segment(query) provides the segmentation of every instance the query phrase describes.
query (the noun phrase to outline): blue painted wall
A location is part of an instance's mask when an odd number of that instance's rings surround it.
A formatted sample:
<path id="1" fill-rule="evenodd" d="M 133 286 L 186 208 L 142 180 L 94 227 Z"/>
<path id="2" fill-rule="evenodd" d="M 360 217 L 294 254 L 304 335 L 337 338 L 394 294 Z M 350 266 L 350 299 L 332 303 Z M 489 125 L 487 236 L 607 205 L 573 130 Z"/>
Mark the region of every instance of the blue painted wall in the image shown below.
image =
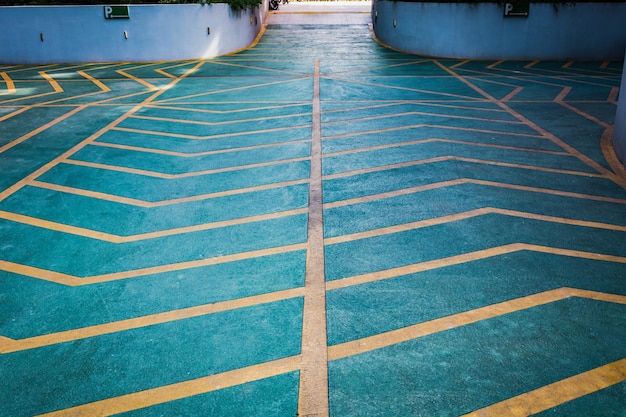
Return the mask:
<path id="1" fill-rule="evenodd" d="M 492 3 L 469 4 L 465 3 L 431 3 L 373 0 L 372 19 L 376 36 L 383 43 L 398 50 L 423 55 L 456 58 L 487 59 L 622 59 L 626 44 L 626 3 L 562 3 L 556 4 L 536 3 L 530 4 L 529 17 L 504 17 L 504 4 Z"/>
<path id="2" fill-rule="evenodd" d="M 613 143 L 615 151 L 622 164 L 626 166 L 626 57 L 625 60 L 625 64 L 622 75 L 620 94 L 614 128 L 614 132 Z"/>
<path id="3" fill-rule="evenodd" d="M 267 12 L 267 0 L 265 0 L 262 7 L 253 11 L 232 12 L 227 4 L 202 5 L 198 4 L 164 5 L 129 5 L 130 19 L 105 20 L 103 6 L 46 6 L 0 7 L 0 62 L 29 64 L 46 63 L 132 61 L 153 61 L 204 58 L 222 55 L 244 48 L 252 43 L 261 29 Z M 43 42 L 39 37 L 43 33 Z"/>

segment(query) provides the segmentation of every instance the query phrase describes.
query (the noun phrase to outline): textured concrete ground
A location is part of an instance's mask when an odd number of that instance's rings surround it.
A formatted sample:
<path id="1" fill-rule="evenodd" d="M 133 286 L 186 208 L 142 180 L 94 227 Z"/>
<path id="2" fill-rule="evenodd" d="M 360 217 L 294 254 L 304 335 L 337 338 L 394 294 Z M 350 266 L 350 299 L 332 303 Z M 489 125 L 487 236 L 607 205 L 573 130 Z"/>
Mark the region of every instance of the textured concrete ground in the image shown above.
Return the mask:
<path id="1" fill-rule="evenodd" d="M 619 88 L 622 62 L 462 61 L 406 55 L 381 47 L 371 37 L 363 4 L 288 5 L 269 17 L 269 26 L 255 47 L 235 55 L 200 61 L 0 67 L 0 415 L 253 416 L 625 416 L 626 406 L 626 179 L 612 158 L 609 142 Z"/>

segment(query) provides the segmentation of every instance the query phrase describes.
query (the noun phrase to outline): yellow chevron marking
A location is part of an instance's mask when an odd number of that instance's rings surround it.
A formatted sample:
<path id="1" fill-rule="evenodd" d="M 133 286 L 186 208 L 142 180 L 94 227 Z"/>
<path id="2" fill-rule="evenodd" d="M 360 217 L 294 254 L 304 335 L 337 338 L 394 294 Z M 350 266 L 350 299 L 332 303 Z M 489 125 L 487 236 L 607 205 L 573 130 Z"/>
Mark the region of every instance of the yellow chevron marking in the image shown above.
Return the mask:
<path id="1" fill-rule="evenodd" d="M 562 101 L 557 101 L 560 105 L 577 114 L 605 128 L 608 128 L 612 125 L 600 119 L 587 113 L 567 103 Z"/>
<path id="2" fill-rule="evenodd" d="M 481 409 L 465 415 L 462 417 L 497 417 L 501 416 L 520 417 L 533 415 L 557 406 L 564 403 L 598 391 L 626 380 L 626 358 L 625 358 L 562 380 Z"/>
<path id="3" fill-rule="evenodd" d="M 229 255 L 226 255 L 210 258 L 152 267 L 142 268 L 135 270 L 125 271 L 93 276 L 82 278 L 71 275 L 1 260 L 0 261 L 0 269 L 12 273 L 72 287 L 126 279 L 166 272 L 183 270 L 205 266 L 214 265 L 265 256 L 290 252 L 298 251 L 306 249 L 306 244 L 302 243 L 266 249 L 257 250 Z"/>
<path id="4" fill-rule="evenodd" d="M 33 181 L 28 185 L 60 192 L 84 196 L 98 199 L 147 208 L 164 206 L 221 197 L 247 193 L 251 192 L 302 184 L 308 183 L 308 179 L 297 180 L 263 185 L 204 194 L 178 198 L 154 202 L 150 202 L 98 192 L 91 191 L 70 187 L 36 181 Z"/>
<path id="5" fill-rule="evenodd" d="M 309 138 L 304 140 L 295 140 L 284 142 L 268 143 L 234 148 L 220 149 L 207 151 L 184 153 L 182 152 L 142 147 L 104 142 L 93 142 L 91 145 L 125 150 L 155 154 L 159 154 L 186 158 L 191 157 L 222 154 L 242 151 L 262 149 L 270 148 L 283 145 L 297 144 L 301 143 L 310 142 Z"/>
<path id="6" fill-rule="evenodd" d="M 261 121 L 267 121 L 268 117 L 266 116 L 233 120 L 220 121 L 216 122 L 203 121 L 184 119 L 179 119 L 162 117 L 135 115 L 131 118 L 138 119 L 156 121 L 161 121 L 184 124 L 199 125 L 208 126 L 231 125 L 242 123 Z M 312 113 L 300 113 L 298 114 L 291 114 L 275 115 L 271 116 L 272 120 L 292 118 L 306 116 L 310 116 Z"/>
<path id="7" fill-rule="evenodd" d="M 505 62 L 505 60 L 499 60 L 487 66 L 486 68 L 490 69 L 494 69 L 497 66 Z"/>
<path id="8" fill-rule="evenodd" d="M 181 134 L 165 132 L 120 127 L 116 127 L 112 130 L 134 133 L 138 133 L 166 137 L 171 137 L 195 140 L 210 140 L 220 138 L 232 137 L 250 135 L 254 135 L 262 133 L 276 132 L 280 131 L 301 129 L 304 128 L 310 128 L 311 124 L 306 124 L 304 125 L 288 126 L 284 127 L 255 130 L 238 132 L 219 134 L 202 136 Z"/>
<path id="9" fill-rule="evenodd" d="M 92 82 L 102 90 L 102 92 L 109 92 L 112 90 L 103 83 L 89 74 L 81 70 L 80 70 L 76 73 L 82 76 Z"/>
<path id="10" fill-rule="evenodd" d="M 374 86 L 390 89 L 417 92 L 430 94 L 438 96 L 451 97 L 455 97 L 460 99 L 469 100 L 475 102 L 480 102 L 485 101 L 484 99 L 468 96 L 457 94 L 447 93 L 440 91 L 435 91 L 413 88 L 390 85 L 371 82 L 362 81 L 358 81 L 354 79 L 343 78 L 330 76 L 325 76 L 322 78 L 345 82 L 352 84 Z"/>
<path id="11" fill-rule="evenodd" d="M 1 153 L 25 141 L 40 133 L 61 122 L 65 120 L 86 108 L 86 105 L 80 105 L 68 112 L 45 124 L 40 126 L 36 129 L 0 147 L 0 153 Z M 0 201 L 4 198 L 0 192 Z M 24 111 L 27 109 L 25 107 Z"/>
<path id="12" fill-rule="evenodd" d="M 126 71 L 119 69 L 121 70 L 116 70 L 117 73 L 121 75 L 137 82 L 143 85 L 149 89 L 151 91 L 155 91 L 159 90 L 158 87 L 157 87 L 150 83 L 144 80 L 126 72 Z"/>
<path id="13" fill-rule="evenodd" d="M 608 96 L 607 99 L 608 102 L 616 104 L 618 103 L 618 99 L 620 88 L 621 87 L 612 87 Z"/>
<path id="14" fill-rule="evenodd" d="M 2 116 L 0 116 L 0 122 L 1 122 L 15 116 L 20 114 L 28 110 L 32 109 L 33 106 L 24 106 L 26 107 L 22 107 L 14 111 Z M 0 151 L 1 153 L 1 149 Z"/>
<path id="15" fill-rule="evenodd" d="M 173 98 L 157 101 L 154 103 L 163 103 L 174 102 L 180 100 L 187 99 L 195 97 L 208 96 L 223 93 L 243 90 L 274 85 L 284 84 L 292 82 L 301 81 L 310 79 L 310 77 L 300 77 L 298 78 L 276 81 L 269 82 L 238 87 L 234 87 L 221 90 L 211 91 L 193 94 L 192 95 L 180 96 Z"/>
<path id="16" fill-rule="evenodd" d="M 525 124 L 577 158 L 581 161 L 621 186 L 626 188 L 626 180 L 616 175 L 611 171 L 598 163 L 572 146 L 557 137 L 518 112 L 514 110 L 501 101 L 499 101 L 479 87 L 437 61 L 438 66 L 477 92 L 490 101 L 498 105 L 509 112 L 512 115 Z"/>
<path id="17" fill-rule="evenodd" d="M 417 111 L 409 111 L 405 112 L 392 114 L 383 114 L 372 116 L 327 122 L 325 122 L 325 125 L 331 125 L 375 120 L 380 119 L 385 119 L 389 118 L 398 119 L 409 116 L 423 116 L 442 117 L 448 119 L 459 119 L 468 120 L 485 121 L 493 123 L 499 123 L 517 125 L 522 125 L 523 123 L 517 120 L 505 120 L 489 118 L 482 118 L 470 116 L 465 116 L 442 113 L 438 113 Z"/>
<path id="18" fill-rule="evenodd" d="M 528 251 L 587 259 L 605 261 L 619 263 L 626 263 L 626 257 L 609 255 L 543 246 L 521 243 L 514 243 L 505 245 L 453 256 L 404 266 L 350 277 L 336 280 L 328 281 L 326 285 L 327 290 L 331 290 L 378 281 L 389 279 L 401 276 L 460 264 L 493 257 L 523 251 Z"/>
<path id="19" fill-rule="evenodd" d="M 304 288 L 300 287 L 291 289 L 230 300 L 180 309 L 124 320 L 38 336 L 16 340 L 0 336 L 0 354 L 3 354 L 57 344 L 124 331 L 202 316 L 230 310 L 268 303 L 304 296 Z"/>
<path id="20" fill-rule="evenodd" d="M 39 74 L 47 81 L 48 81 L 51 86 L 56 93 L 60 93 L 64 91 L 56 80 L 51 76 L 45 72 L 40 70 Z"/>
<path id="21" fill-rule="evenodd" d="M 13 81 L 6 72 L 0 72 L 0 76 L 4 81 L 6 85 L 7 92 L 1 94 L 15 94 L 16 90 L 15 85 Z"/>
<path id="22" fill-rule="evenodd" d="M 334 156 L 364 152 L 368 152 L 374 150 L 387 149 L 397 147 L 411 146 L 411 145 L 431 143 L 448 143 L 464 145 L 475 147 L 484 147 L 496 149 L 503 149 L 524 152 L 547 154 L 551 155 L 572 156 L 568 153 L 563 151 L 553 151 L 502 145 L 498 145 L 485 143 L 448 139 L 435 137 L 435 138 L 420 139 L 411 141 L 405 141 L 367 147 L 363 147 L 341 151 L 324 153 L 324 157 L 330 157 Z M 440 157 L 452 157 L 456 158 L 456 156 L 441 155 Z M 512 164 L 510 165 L 524 166 L 526 165 Z"/>
<path id="23" fill-rule="evenodd" d="M 106 416 L 130 411 L 180 399 L 226 388 L 294 371 L 300 367 L 300 356 L 298 355 L 246 367 L 222 373 L 160 387 L 86 404 L 41 415 L 42 417 Z"/>
<path id="24" fill-rule="evenodd" d="M 541 60 L 534 60 L 528 64 L 523 67 L 526 69 L 530 69 L 537 64 L 541 62 Z"/>
<path id="25" fill-rule="evenodd" d="M 562 102 L 569 93 L 571 92 L 572 88 L 571 86 L 567 86 L 569 87 L 564 87 L 560 93 L 555 97 L 554 101 L 558 102 Z"/>
<path id="26" fill-rule="evenodd" d="M 328 203 L 323 206 L 327 209 L 344 206 L 398 196 L 436 189 L 465 184 L 473 184 L 501 188 L 513 189 L 567 197 L 621 204 L 626 204 L 626 200 L 607 197 L 568 192 L 541 188 L 515 185 L 511 184 L 465 178 L 457 179 L 392 191 Z"/>
<path id="27" fill-rule="evenodd" d="M 194 177 L 242 170 L 293 163 L 301 162 L 310 160 L 310 157 L 295 158 L 242 165 L 199 171 L 188 172 L 177 174 L 169 174 L 139 169 L 96 163 L 67 159 L 64 163 L 69 164 L 93 168 L 102 169 L 139 175 L 170 180 L 184 178 Z"/>
<path id="28" fill-rule="evenodd" d="M 336 360 L 386 347 L 422 337 L 504 315 L 573 297 L 591 298 L 598 300 L 615 303 L 626 304 L 626 296 L 620 296 L 588 291 L 581 291 L 576 289 L 564 287 L 483 307 L 391 331 L 329 347 L 329 360 Z M 512 415 L 500 408 L 500 413 L 486 414 L 495 416 Z M 476 417 L 484 414 L 475 414 Z"/>
<path id="29" fill-rule="evenodd" d="M 460 213 L 413 222 L 362 232 L 325 239 L 325 243 L 329 245 L 342 243 L 397 233 L 454 222 L 491 214 L 497 214 L 507 216 L 576 226 L 618 231 L 621 232 L 626 232 L 626 226 L 603 223 L 558 217 L 498 208 L 486 207 Z"/>
<path id="30" fill-rule="evenodd" d="M 408 125 L 365 131 L 351 132 L 349 133 L 333 135 L 324 137 L 324 140 L 349 137 L 360 135 L 365 135 L 372 134 L 408 130 L 422 128 L 436 128 L 448 130 L 455 130 L 469 132 L 487 133 L 497 135 L 502 135 L 524 137 L 541 138 L 546 139 L 541 134 L 531 134 L 512 132 L 508 132 L 485 129 L 470 128 L 445 125 L 430 124 L 420 123 L 421 124 Z"/>
<path id="31" fill-rule="evenodd" d="M 103 241 L 119 244 L 139 241 L 202 231 L 231 226 L 275 219 L 303 214 L 307 212 L 307 208 L 303 208 L 267 214 L 209 223 L 164 230 L 127 236 L 121 236 L 74 226 L 64 224 L 0 210 L 0 218 L 33 226 Z"/>
<path id="32" fill-rule="evenodd" d="M 186 107 L 185 105 L 190 103 L 181 103 L 181 105 L 165 105 L 155 104 L 146 106 L 146 108 L 173 110 L 189 113 L 201 113 L 222 114 L 243 113 L 254 112 L 262 110 L 277 109 L 283 109 L 291 107 L 300 107 L 308 105 L 310 106 L 310 102 L 298 102 L 294 103 L 288 103 L 277 105 L 267 105 L 256 107 L 235 108 L 227 110 L 205 109 L 200 108 Z M 220 101 L 219 104 L 233 104 L 233 102 Z"/>
<path id="33" fill-rule="evenodd" d="M 501 101 L 505 101 L 504 102 L 512 100 L 512 98 L 518 94 L 522 91 L 523 91 L 524 87 L 515 87 L 511 92 L 501 99 Z"/>
<path id="34" fill-rule="evenodd" d="M 38 177 L 51 169 L 59 163 L 85 147 L 102 135 L 123 121 L 137 111 L 144 105 L 150 103 L 166 90 L 162 89 L 154 93 L 140 104 L 136 105 L 128 111 L 110 123 L 91 135 L 81 142 L 71 148 L 58 157 L 43 166 L 0 193 L 0 201 L 11 195 L 33 181 Z M 171 87 L 202 66 L 203 62 L 200 62 L 189 70 L 179 78 L 173 81 L 168 85 Z"/>

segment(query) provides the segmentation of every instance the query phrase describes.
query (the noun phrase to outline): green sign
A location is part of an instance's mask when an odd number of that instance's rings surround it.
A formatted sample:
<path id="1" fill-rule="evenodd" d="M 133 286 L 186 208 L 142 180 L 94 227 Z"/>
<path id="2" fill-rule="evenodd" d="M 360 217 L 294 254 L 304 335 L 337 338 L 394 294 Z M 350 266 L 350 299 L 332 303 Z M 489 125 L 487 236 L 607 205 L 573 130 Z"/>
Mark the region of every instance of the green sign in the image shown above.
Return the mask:
<path id="1" fill-rule="evenodd" d="M 507 2 L 504 6 L 504 17 L 528 17 L 529 13 L 529 2 L 513 2 L 509 3 Z"/>
<path id="2" fill-rule="evenodd" d="M 127 5 L 121 6 L 104 6 L 104 15 L 105 19 L 129 19 L 129 9 Z"/>

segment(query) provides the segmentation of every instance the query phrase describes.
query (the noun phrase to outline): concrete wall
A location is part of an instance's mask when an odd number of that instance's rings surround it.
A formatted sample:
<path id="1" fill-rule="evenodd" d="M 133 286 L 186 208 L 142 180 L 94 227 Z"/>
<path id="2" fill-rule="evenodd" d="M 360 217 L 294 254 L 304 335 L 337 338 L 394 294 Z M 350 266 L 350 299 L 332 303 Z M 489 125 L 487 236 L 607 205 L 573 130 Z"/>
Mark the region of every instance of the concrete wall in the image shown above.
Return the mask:
<path id="1" fill-rule="evenodd" d="M 626 57 L 625 59 L 625 63 L 622 75 L 620 94 L 614 128 L 614 132 L 613 143 L 616 154 L 618 158 L 625 167 L 626 165 Z"/>
<path id="2" fill-rule="evenodd" d="M 267 0 L 263 0 L 263 6 L 252 11 L 233 12 L 227 4 L 129 5 L 129 19 L 104 20 L 104 6 L 46 6 L 0 7 L 0 62 L 29 64 L 83 62 L 156 61 L 204 58 L 222 55 L 244 48 L 252 43 L 262 28 L 267 12 Z"/>
<path id="3" fill-rule="evenodd" d="M 504 3 L 431 3 L 373 0 L 372 19 L 376 36 L 383 43 L 398 50 L 423 55 L 456 58 L 487 59 L 622 59 L 626 44 L 626 3 L 530 3 L 529 17 L 504 17 Z"/>

